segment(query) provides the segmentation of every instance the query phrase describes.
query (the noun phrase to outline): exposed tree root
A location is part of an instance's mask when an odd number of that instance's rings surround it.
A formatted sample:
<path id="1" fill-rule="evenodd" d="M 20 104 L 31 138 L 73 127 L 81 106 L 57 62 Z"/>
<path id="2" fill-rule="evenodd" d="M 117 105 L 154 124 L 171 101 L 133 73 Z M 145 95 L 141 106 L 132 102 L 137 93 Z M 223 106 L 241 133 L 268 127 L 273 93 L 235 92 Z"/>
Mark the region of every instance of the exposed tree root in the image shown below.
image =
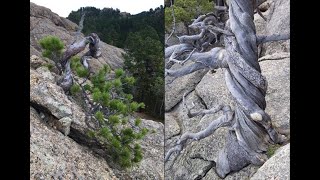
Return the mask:
<path id="1" fill-rule="evenodd" d="M 222 178 L 231 172 L 238 171 L 250 164 L 261 165 L 266 161 L 267 157 L 265 154 L 269 145 L 276 143 L 284 143 L 289 139 L 278 133 L 272 125 L 270 116 L 265 112 L 266 104 L 265 98 L 267 89 L 267 79 L 262 75 L 258 59 L 258 45 L 264 43 L 272 41 L 285 40 L 289 39 L 291 35 L 281 35 L 257 36 L 253 19 L 254 11 L 264 0 L 235 0 L 229 1 L 228 8 L 223 0 L 215 0 L 216 10 L 215 12 L 202 15 L 195 19 L 189 27 L 195 30 L 198 34 L 179 37 L 180 44 L 167 47 L 165 51 L 165 58 L 171 63 L 178 63 L 182 65 L 187 61 L 194 62 L 177 69 L 170 69 L 171 65 L 166 67 L 166 76 L 180 77 L 202 69 L 216 69 L 221 68 L 225 69 L 225 79 L 227 87 L 237 105 L 232 109 L 227 105 L 220 105 L 216 107 L 192 112 L 193 107 L 188 107 L 183 97 L 183 103 L 187 108 L 189 117 L 201 116 L 207 114 L 212 114 L 222 110 L 224 114 L 213 121 L 204 129 L 195 133 L 187 132 L 183 134 L 172 148 L 168 149 L 165 158 L 165 163 L 172 159 L 172 165 L 176 158 L 181 152 L 190 142 L 200 140 L 209 136 L 214 133 L 216 129 L 226 126 L 229 127 L 225 146 L 220 152 L 216 163 L 215 164 L 216 173 Z M 228 19 L 224 17 L 228 12 Z M 171 158 L 174 153 L 176 156 Z"/>

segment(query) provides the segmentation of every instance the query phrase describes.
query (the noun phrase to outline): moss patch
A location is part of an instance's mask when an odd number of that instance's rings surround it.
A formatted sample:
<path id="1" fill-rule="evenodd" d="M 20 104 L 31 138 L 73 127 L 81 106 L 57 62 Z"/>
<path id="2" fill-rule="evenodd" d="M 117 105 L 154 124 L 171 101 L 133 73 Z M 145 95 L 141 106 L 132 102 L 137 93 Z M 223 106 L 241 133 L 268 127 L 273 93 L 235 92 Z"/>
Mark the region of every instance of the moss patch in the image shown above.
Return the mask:
<path id="1" fill-rule="evenodd" d="M 267 150 L 266 154 L 269 159 L 273 154 L 274 156 L 275 151 L 281 147 L 280 145 L 276 144 L 272 145 L 270 145 Z"/>

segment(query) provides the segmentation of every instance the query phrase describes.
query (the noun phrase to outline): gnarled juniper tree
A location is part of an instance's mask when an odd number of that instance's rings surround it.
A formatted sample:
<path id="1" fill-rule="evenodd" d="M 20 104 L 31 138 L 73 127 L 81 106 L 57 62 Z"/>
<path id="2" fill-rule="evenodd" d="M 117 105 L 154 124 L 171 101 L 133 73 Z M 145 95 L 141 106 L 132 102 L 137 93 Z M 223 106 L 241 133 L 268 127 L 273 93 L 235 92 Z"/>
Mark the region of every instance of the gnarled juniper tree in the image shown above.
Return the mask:
<path id="1" fill-rule="evenodd" d="M 65 52 L 64 52 L 60 62 L 62 70 L 63 70 L 63 78 L 59 81 L 59 85 L 66 91 L 69 91 L 73 83 L 72 70 L 71 72 L 70 62 L 71 64 L 70 58 L 77 54 L 81 52 L 86 48 L 87 44 L 89 44 L 89 51 L 84 54 L 81 58 L 81 62 L 83 66 L 87 69 L 89 69 L 89 65 L 87 61 L 91 58 L 97 58 L 101 56 L 101 53 L 99 45 L 100 40 L 97 34 L 96 33 L 92 33 L 88 36 L 79 41 L 78 40 L 81 31 L 83 27 L 83 24 L 85 13 L 84 13 L 81 18 L 78 31 L 76 33 L 76 38 L 74 42 L 70 45 L 69 46 Z"/>
<path id="2" fill-rule="evenodd" d="M 210 125 L 205 129 L 196 133 L 187 132 L 183 134 L 173 147 L 167 151 L 165 158 L 165 163 L 169 160 L 171 155 L 176 152 L 179 154 L 187 145 L 187 141 L 200 140 L 213 134 L 215 130 L 221 127 L 230 127 L 228 133 L 225 147 L 220 152 L 216 164 L 216 171 L 219 176 L 223 178 L 229 173 L 233 171 L 238 171 L 249 164 L 262 165 L 267 159 L 265 153 L 270 143 L 281 143 L 285 141 L 286 137 L 278 133 L 272 125 L 270 117 L 265 111 L 266 103 L 267 80 L 261 73 L 260 66 L 258 62 L 258 45 L 265 42 L 283 40 L 289 39 L 289 35 L 285 34 L 266 36 L 261 36 L 257 35 L 254 23 L 254 17 L 255 9 L 261 15 L 257 7 L 266 0 L 229 0 L 229 5 L 223 0 L 215 0 L 215 12 L 199 16 L 189 27 L 197 31 L 199 34 L 192 35 L 188 35 L 177 37 L 181 43 L 165 48 L 166 68 L 165 72 L 166 76 L 180 77 L 202 69 L 211 69 L 224 68 L 225 80 L 228 89 L 236 103 L 234 109 L 225 103 L 211 109 L 194 112 L 187 107 L 189 118 L 199 115 L 212 114 L 223 110 L 223 115 L 217 119 L 212 121 Z M 173 63 L 178 63 L 184 65 L 186 61 L 193 61 L 191 65 L 183 66 L 178 69 L 169 69 Z M 183 96 L 184 105 L 187 106 L 186 103 Z"/>
<path id="3" fill-rule="evenodd" d="M 90 74 L 90 68 L 88 60 L 92 58 L 97 58 L 101 56 L 99 44 L 100 40 L 97 34 L 92 33 L 82 39 L 79 38 L 82 27 L 83 29 L 84 13 L 79 24 L 79 29 L 76 33 L 75 41 L 67 47 L 66 51 L 62 54 L 60 62 L 55 65 L 62 71 L 61 78 L 58 83 L 66 92 L 70 92 L 72 96 L 80 95 L 84 103 L 83 104 L 86 117 L 85 121 L 88 127 L 87 136 L 94 139 L 98 144 L 114 161 L 123 168 L 128 168 L 141 161 L 143 157 L 141 148 L 138 142 L 147 134 L 149 130 L 141 127 L 141 119 L 138 118 L 134 121 L 130 120 L 132 113 L 145 106 L 144 104 L 133 101 L 133 96 L 124 90 L 129 89 L 135 83 L 135 79 L 126 75 L 122 69 L 116 69 L 111 75 L 109 66 L 105 66 L 93 75 Z M 48 51 L 53 52 L 49 45 L 58 47 L 57 52 L 59 54 L 63 46 L 58 37 L 50 37 L 43 40 L 42 47 Z M 81 58 L 74 56 L 84 50 L 89 43 L 89 51 L 84 54 Z M 73 71 L 80 77 L 85 78 L 80 84 L 79 78 L 74 78 Z M 89 84 L 87 79 L 92 80 Z"/>

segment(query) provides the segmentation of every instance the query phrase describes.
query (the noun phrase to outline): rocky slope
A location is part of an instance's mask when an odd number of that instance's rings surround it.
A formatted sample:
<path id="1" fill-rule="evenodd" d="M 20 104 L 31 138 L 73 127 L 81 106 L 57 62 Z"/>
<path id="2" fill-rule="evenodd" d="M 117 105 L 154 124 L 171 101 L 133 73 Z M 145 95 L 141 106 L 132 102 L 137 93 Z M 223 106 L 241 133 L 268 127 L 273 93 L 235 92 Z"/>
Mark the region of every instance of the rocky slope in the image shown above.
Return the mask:
<path id="1" fill-rule="evenodd" d="M 116 169 L 114 165 L 105 158 L 104 150 L 100 147 L 98 143 L 87 136 L 88 125 L 85 121 L 85 116 L 84 112 L 75 99 L 65 94 L 61 87 L 55 83 L 59 77 L 55 72 L 54 68 L 49 70 L 47 64 L 54 64 L 51 60 L 41 57 L 41 50 L 38 44 L 38 40 L 47 35 L 54 35 L 60 37 L 64 42 L 67 45 L 74 41 L 74 33 L 78 27 L 77 25 L 64 18 L 60 17 L 47 8 L 30 3 L 30 95 L 30 128 L 31 132 L 30 143 L 30 169 L 31 179 L 140 179 L 164 179 L 163 157 L 164 135 L 164 125 L 158 122 L 142 119 L 141 127 L 145 127 L 156 132 L 147 135 L 140 143 L 143 150 L 144 158 L 140 165 L 126 171 Z M 101 42 L 102 57 L 98 59 L 93 59 L 88 63 L 96 70 L 108 63 L 112 69 L 121 67 L 124 61 L 122 56 L 123 50 Z"/>
<path id="2" fill-rule="evenodd" d="M 48 35 L 53 35 L 59 37 L 63 41 L 66 46 L 70 45 L 75 39 L 75 33 L 78 29 L 78 25 L 74 23 L 67 19 L 60 17 L 49 9 L 35 4 L 30 1 L 30 54 L 40 56 L 41 48 L 38 42 L 40 39 Z M 114 69 L 122 67 L 124 61 L 122 55 L 124 52 L 124 50 L 107 44 L 101 41 L 100 47 L 101 45 L 102 56 L 94 60 L 89 62 L 94 71 L 99 69 L 105 64 L 110 65 L 111 69 Z M 79 54 L 80 56 L 89 50 L 88 47 L 83 52 Z M 82 33 L 79 39 L 85 37 Z"/>
<path id="3" fill-rule="evenodd" d="M 220 116 L 222 112 L 212 115 L 206 115 L 202 117 L 198 117 L 188 118 L 187 111 L 183 106 L 181 102 L 183 93 L 188 93 L 186 100 L 190 107 L 193 101 L 196 108 L 200 109 L 216 107 L 219 104 L 225 104 L 234 105 L 225 83 L 223 70 L 219 69 L 214 72 L 210 71 L 204 72 L 195 72 L 187 76 L 178 78 L 174 80 L 167 77 L 166 82 L 165 147 L 167 149 L 171 148 L 180 136 L 186 131 L 195 132 L 205 129 L 210 122 Z M 262 74 L 267 77 L 268 85 L 268 89 L 266 97 L 267 105 L 266 112 L 271 116 L 274 126 L 290 130 L 290 40 L 271 43 L 268 43 L 260 47 L 260 65 L 262 70 Z M 201 179 L 220 179 L 216 174 L 214 168 L 210 169 L 208 167 L 217 160 L 218 152 L 224 147 L 227 128 L 220 128 L 212 135 L 202 140 L 190 143 L 181 153 L 173 165 L 169 160 L 165 167 L 166 179 L 182 179 L 186 180 Z M 289 160 L 290 149 L 288 144 L 275 153 L 262 167 L 250 165 L 238 172 L 229 174 L 225 179 L 231 180 L 235 179 L 239 180 L 250 179 L 278 179 L 285 180 L 289 179 Z M 260 6 L 266 10 L 263 14 L 269 19 L 266 23 L 257 13 L 254 21 L 256 26 L 257 34 L 271 34 L 288 33 L 290 30 L 290 0 L 269 0 Z M 279 169 L 280 165 L 276 163 L 279 158 L 285 159 L 282 163 L 283 169 Z"/>

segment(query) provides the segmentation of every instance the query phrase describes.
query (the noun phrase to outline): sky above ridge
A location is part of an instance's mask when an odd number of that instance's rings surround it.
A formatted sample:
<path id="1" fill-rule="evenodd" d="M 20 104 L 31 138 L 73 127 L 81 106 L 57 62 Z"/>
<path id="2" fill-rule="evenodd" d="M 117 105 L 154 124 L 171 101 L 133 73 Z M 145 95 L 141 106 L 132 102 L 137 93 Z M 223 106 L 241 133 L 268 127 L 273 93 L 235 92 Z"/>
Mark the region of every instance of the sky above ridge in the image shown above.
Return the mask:
<path id="1" fill-rule="evenodd" d="M 77 11 L 80 7 L 84 7 L 88 6 L 95 7 L 100 9 L 107 8 L 111 8 L 115 9 L 117 8 L 122 12 L 127 12 L 131 14 L 135 14 L 139 13 L 143 11 L 149 11 L 150 8 L 154 9 L 158 7 L 164 3 L 164 0 L 30 0 L 30 2 L 32 2 L 38 5 L 43 6 L 49 8 L 52 12 L 56 13 L 60 16 L 63 17 L 67 17 L 72 10 Z"/>

